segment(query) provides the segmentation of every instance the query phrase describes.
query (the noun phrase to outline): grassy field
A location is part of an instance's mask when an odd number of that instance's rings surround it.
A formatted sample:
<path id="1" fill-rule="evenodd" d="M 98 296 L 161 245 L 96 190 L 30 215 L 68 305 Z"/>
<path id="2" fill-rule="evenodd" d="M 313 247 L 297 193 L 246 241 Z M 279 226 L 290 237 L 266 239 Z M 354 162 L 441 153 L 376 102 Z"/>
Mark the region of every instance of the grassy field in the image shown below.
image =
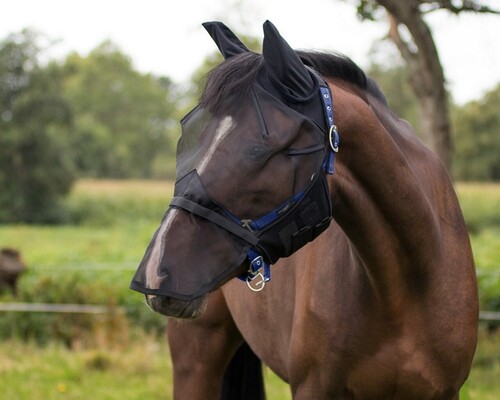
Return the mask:
<path id="1" fill-rule="evenodd" d="M 53 343 L 45 347 L 18 341 L 8 341 L 0 344 L 0 386 L 3 400 L 55 400 L 61 399 L 82 400 L 87 399 L 110 400 L 135 400 L 156 399 L 170 400 L 172 391 L 171 365 L 165 341 L 145 335 L 141 340 L 137 340 L 125 347 L 71 350 L 57 343 Z M 461 400 L 498 400 L 500 368 L 500 336 L 487 338 L 483 336 L 480 344 L 471 376 L 461 392 Z M 288 387 L 267 369 L 264 369 L 267 397 L 271 400 L 290 400 L 291 396 Z"/>
<path id="2" fill-rule="evenodd" d="M 120 348 L 70 350 L 58 343 L 53 343 L 45 347 L 18 341 L 10 341 L 0 344 L 0 376 L 1 398 L 5 400 L 100 399 L 128 399 L 132 400 L 145 399 L 165 399 L 166 390 L 171 386 L 170 362 L 164 344 L 157 340 L 146 337 L 140 342 L 136 341 L 134 345 Z"/>
<path id="3" fill-rule="evenodd" d="M 54 343 L 45 347 L 13 341 L 0 343 L 0 384 L 2 400 L 53 400 L 60 399 L 83 400 L 89 399 L 104 400 L 122 400 L 171 399 L 172 387 L 171 365 L 165 341 L 145 336 L 141 341 L 135 341 L 125 348 L 70 350 L 60 344 Z M 274 400 L 285 400 L 291 398 L 288 387 L 266 368 L 264 374 L 267 385 L 268 398 Z"/>
<path id="4" fill-rule="evenodd" d="M 126 307 L 126 312 L 102 316 L 17 313 L 0 313 L 0 398 L 5 400 L 70 399 L 168 399 L 171 391 L 171 368 L 167 348 L 161 333 L 166 320 L 146 309 L 142 296 L 128 290 L 128 284 L 145 249 L 164 212 L 172 193 L 172 184 L 162 182 L 126 181 L 83 181 L 78 183 L 68 201 L 70 224 L 58 226 L 30 226 L 20 225 L 0 226 L 0 247 L 11 246 L 20 249 L 30 270 L 21 280 L 19 301 L 105 304 Z M 479 276 L 482 309 L 500 309 L 500 185 L 458 184 L 457 189 L 470 231 Z M 462 399 L 487 400 L 497 399 L 500 392 L 500 334 L 489 334 L 482 328 L 479 346 L 470 378 L 462 391 Z M 268 398 L 275 400 L 290 399 L 287 386 L 266 369 Z M 10 294 L 2 294 L 0 301 L 15 301 Z M 139 326 L 147 328 L 145 333 Z"/>

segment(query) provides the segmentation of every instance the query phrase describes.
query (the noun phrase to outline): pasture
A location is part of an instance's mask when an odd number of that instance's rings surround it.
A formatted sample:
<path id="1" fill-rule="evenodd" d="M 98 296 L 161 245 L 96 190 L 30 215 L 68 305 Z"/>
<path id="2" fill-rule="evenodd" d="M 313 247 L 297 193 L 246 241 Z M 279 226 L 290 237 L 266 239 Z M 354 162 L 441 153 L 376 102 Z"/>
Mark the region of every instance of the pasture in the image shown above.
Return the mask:
<path id="1" fill-rule="evenodd" d="M 68 200 L 68 223 L 60 226 L 0 226 L 0 247 L 10 246 L 20 250 L 28 266 L 28 272 L 21 278 L 18 299 L 5 292 L 0 297 L 1 302 L 23 302 L 101 304 L 109 306 L 113 313 L 99 315 L 90 315 L 0 312 L 0 386 L 4 400 L 82 398 L 119 399 L 169 398 L 171 379 L 171 367 L 163 334 L 165 319 L 147 310 L 141 295 L 128 290 L 130 279 L 169 202 L 173 187 L 170 182 L 132 181 L 79 181 Z M 479 278 L 482 309 L 500 312 L 500 185 L 486 184 L 457 184 L 457 190 L 470 231 Z M 462 392 L 462 399 L 493 400 L 500 394 L 500 333 L 488 332 L 484 323 L 481 328 L 480 341 L 471 375 Z M 269 399 L 289 399 L 288 389 L 270 371 L 265 370 Z"/>

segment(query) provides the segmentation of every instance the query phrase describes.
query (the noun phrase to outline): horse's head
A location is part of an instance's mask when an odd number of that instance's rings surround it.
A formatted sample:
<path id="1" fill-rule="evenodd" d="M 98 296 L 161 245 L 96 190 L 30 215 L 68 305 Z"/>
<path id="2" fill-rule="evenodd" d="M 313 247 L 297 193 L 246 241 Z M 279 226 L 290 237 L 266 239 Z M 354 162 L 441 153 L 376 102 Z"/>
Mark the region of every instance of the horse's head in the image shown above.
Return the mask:
<path id="1" fill-rule="evenodd" d="M 225 25 L 215 22 L 204 24 L 226 59 L 222 64 L 212 71 L 198 106 L 181 120 L 182 132 L 177 151 L 177 171 L 174 197 L 146 252 L 132 283 L 132 288 L 146 294 L 148 304 L 156 311 L 173 317 L 194 318 L 202 312 L 206 295 L 230 279 L 251 269 L 250 276 L 263 265 L 273 263 L 279 258 L 289 255 L 317 236 L 328 226 L 331 216 L 330 199 L 322 166 L 325 160 L 325 134 L 332 123 L 328 121 L 330 103 L 323 100 L 331 96 L 327 85 L 315 72 L 307 68 L 270 22 L 264 24 L 263 55 L 250 52 Z"/>

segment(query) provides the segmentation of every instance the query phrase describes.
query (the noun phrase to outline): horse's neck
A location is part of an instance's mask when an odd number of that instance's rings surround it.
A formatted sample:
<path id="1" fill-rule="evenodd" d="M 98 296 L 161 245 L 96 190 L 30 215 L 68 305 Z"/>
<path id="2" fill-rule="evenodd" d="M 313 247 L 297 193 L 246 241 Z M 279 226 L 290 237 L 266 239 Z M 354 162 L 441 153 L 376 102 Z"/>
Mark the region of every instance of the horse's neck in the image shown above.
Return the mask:
<path id="1" fill-rule="evenodd" d="M 335 102 L 335 116 L 341 139 L 341 145 L 336 161 L 336 172 L 331 181 L 334 217 L 354 245 L 363 263 L 369 271 L 371 278 L 385 284 L 420 269 L 429 268 L 438 251 L 439 237 L 439 221 L 428 191 L 433 189 L 432 179 L 419 157 L 430 157 L 432 168 L 437 165 L 428 151 L 422 147 L 406 131 L 409 127 L 394 118 L 386 111 L 387 121 L 383 121 L 371 105 L 348 87 L 334 86 L 332 90 Z"/>

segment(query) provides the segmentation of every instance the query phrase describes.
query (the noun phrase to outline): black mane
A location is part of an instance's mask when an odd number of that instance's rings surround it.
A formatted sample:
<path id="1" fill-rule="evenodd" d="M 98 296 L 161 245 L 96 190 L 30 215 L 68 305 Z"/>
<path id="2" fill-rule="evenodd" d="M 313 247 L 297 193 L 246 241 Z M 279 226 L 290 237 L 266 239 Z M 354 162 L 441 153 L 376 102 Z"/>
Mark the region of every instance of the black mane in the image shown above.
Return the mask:
<path id="1" fill-rule="evenodd" d="M 366 75 L 363 70 L 348 57 L 337 53 L 314 52 L 308 51 L 296 51 L 299 56 L 302 60 L 304 64 L 312 68 L 324 77 L 338 78 L 352 83 L 363 90 L 372 95 L 388 106 L 387 100 L 375 81 Z"/>
<path id="2" fill-rule="evenodd" d="M 264 63 L 263 55 L 252 52 L 246 52 L 230 58 L 220 64 L 209 72 L 206 86 L 200 98 L 199 105 L 204 108 L 214 111 L 222 107 L 225 102 L 231 95 L 249 90 L 250 87 Z"/>
<path id="3" fill-rule="evenodd" d="M 367 78 L 364 72 L 349 58 L 343 55 L 336 53 L 330 53 L 311 51 L 296 51 L 304 64 L 312 68 L 324 77 L 338 78 L 349 82 L 364 90 L 367 88 Z"/>
<path id="4" fill-rule="evenodd" d="M 230 58 L 216 67 L 209 73 L 206 86 L 200 99 L 200 106 L 214 111 L 222 107 L 225 102 L 232 94 L 245 92 L 250 88 L 260 70 L 264 64 L 263 55 L 252 52 L 246 52 Z M 304 63 L 325 77 L 337 78 L 348 82 L 373 95 L 386 103 L 384 96 L 374 81 L 367 76 L 351 59 L 340 54 L 308 51 L 296 51 Z"/>

